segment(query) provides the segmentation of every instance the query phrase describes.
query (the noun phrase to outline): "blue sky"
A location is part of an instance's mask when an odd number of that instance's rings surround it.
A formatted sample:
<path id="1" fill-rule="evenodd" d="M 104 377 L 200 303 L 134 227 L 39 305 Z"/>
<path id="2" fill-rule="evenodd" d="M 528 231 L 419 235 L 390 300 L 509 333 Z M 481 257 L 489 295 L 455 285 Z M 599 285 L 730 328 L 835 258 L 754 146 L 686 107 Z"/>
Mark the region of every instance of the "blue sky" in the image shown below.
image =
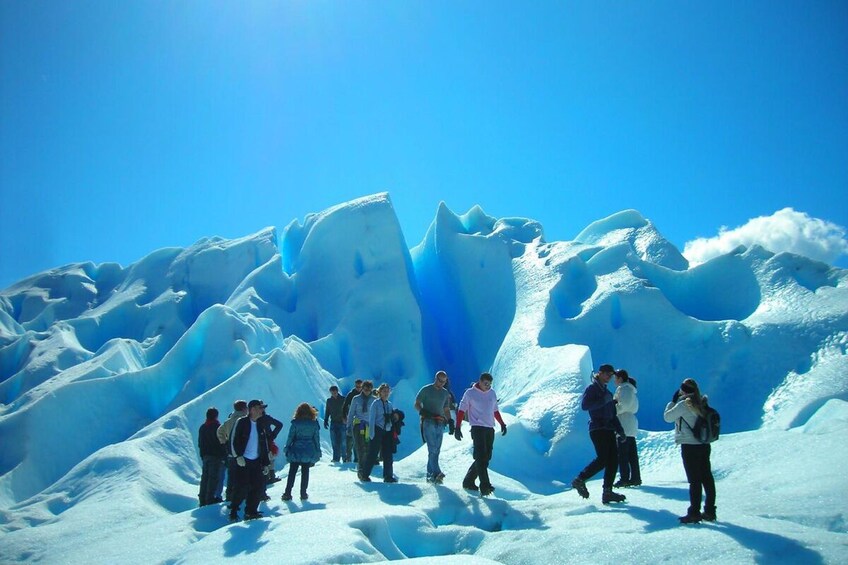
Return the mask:
<path id="1" fill-rule="evenodd" d="M 270 225 L 282 227 L 313 212 L 369 193 L 389 191 L 409 245 L 417 245 L 443 199 L 457 213 L 479 204 L 492 216 L 523 216 L 540 220 L 548 240 L 570 240 L 591 221 L 635 207 L 682 250 L 686 242 L 792 207 L 801 217 L 794 227 L 803 239 L 806 219 L 848 227 L 848 2 L 0 2 L 0 289 L 30 274 L 71 262 L 104 260 L 128 264 L 161 247 L 187 246 L 203 236 L 241 237 Z M 835 230 L 838 251 L 845 252 L 844 231 Z"/>

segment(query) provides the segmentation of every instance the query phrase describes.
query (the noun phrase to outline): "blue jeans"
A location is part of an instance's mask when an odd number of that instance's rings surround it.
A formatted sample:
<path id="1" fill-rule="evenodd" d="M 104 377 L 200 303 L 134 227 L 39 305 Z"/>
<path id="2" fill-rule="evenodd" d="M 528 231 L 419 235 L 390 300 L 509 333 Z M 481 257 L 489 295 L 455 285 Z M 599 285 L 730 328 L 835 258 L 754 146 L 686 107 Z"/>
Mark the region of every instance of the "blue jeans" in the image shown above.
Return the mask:
<path id="1" fill-rule="evenodd" d="M 434 478 L 441 473 L 439 462 L 440 451 L 444 434 L 444 424 L 432 419 L 423 419 L 422 426 L 424 439 L 428 449 L 428 453 L 427 474 L 428 478 Z"/>
<path id="2" fill-rule="evenodd" d="M 340 422 L 330 424 L 330 432 L 333 454 L 332 461 L 337 462 L 341 459 L 344 448 L 345 424 Z"/>

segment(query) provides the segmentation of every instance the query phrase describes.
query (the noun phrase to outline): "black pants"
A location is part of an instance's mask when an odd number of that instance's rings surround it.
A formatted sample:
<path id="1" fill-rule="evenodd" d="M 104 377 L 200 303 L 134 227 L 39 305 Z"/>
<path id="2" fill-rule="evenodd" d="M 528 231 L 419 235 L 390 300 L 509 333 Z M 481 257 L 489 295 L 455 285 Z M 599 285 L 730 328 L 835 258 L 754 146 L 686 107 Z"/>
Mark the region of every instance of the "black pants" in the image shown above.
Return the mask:
<path id="1" fill-rule="evenodd" d="M 300 493 L 301 497 L 306 496 L 309 482 L 309 476 L 311 464 L 307 463 L 297 463 L 291 462 L 289 465 L 289 470 L 285 493 L 291 495 L 292 490 L 298 469 L 299 467 L 301 470 L 301 474 Z"/>
<path id="2" fill-rule="evenodd" d="M 704 507 L 705 511 L 715 511 L 716 492 L 714 478 L 711 471 L 710 457 L 711 453 L 711 446 L 707 444 L 690 445 L 684 444 L 681 448 L 683 463 L 689 485 L 690 505 L 689 514 L 700 511 L 702 496 L 702 488 L 706 495 L 706 499 Z"/>
<path id="3" fill-rule="evenodd" d="M 199 491 L 199 501 L 201 506 L 213 503 L 217 492 L 218 485 L 221 479 L 221 475 L 224 471 L 225 459 L 218 456 L 211 456 L 207 455 L 202 458 L 203 463 L 201 479 Z"/>
<path id="4" fill-rule="evenodd" d="M 607 489 L 611 488 L 615 477 L 618 460 L 617 443 L 614 430 L 591 430 L 590 437 L 596 452 L 596 458 L 592 461 L 580 472 L 579 477 L 585 481 L 589 479 L 603 469 L 604 471 L 603 484 L 603 488 Z"/>
<path id="5" fill-rule="evenodd" d="M 479 476 L 480 481 L 480 487 L 491 487 L 488 471 L 489 462 L 492 458 L 494 439 L 494 429 L 482 426 L 472 426 L 470 431 L 473 444 L 473 455 L 474 461 L 469 468 L 463 481 L 463 485 L 469 485 L 474 484 Z"/>
<path id="6" fill-rule="evenodd" d="M 265 483 L 261 463 L 259 459 L 254 460 L 246 459 L 246 466 L 242 467 L 237 464 L 234 465 L 233 488 L 231 507 L 231 513 L 233 514 L 237 512 L 242 502 L 246 500 L 245 509 L 245 514 L 256 514 L 259 504 L 263 495 Z"/>
<path id="7" fill-rule="evenodd" d="M 379 454 L 382 452 L 383 472 L 383 479 L 389 479 L 393 478 L 393 466 L 394 436 L 391 431 L 385 431 L 378 426 L 375 426 L 374 433 L 374 437 L 368 444 L 368 451 L 367 458 L 362 471 L 365 476 L 370 476 Z"/>
<path id="8" fill-rule="evenodd" d="M 623 482 L 641 482 L 639 463 L 636 442 L 636 438 L 628 435 L 625 442 L 618 442 L 618 459 L 620 478 Z"/>

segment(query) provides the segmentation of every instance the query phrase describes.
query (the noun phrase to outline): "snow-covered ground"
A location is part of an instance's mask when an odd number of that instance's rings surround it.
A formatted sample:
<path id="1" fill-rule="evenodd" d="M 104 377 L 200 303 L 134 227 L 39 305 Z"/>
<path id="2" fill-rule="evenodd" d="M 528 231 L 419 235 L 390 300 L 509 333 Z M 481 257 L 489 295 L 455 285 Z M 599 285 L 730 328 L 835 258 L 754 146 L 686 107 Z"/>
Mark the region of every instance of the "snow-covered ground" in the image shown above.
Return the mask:
<path id="1" fill-rule="evenodd" d="M 800 256 L 741 248 L 694 268 L 635 210 L 624 211 L 589 225 L 571 242 L 545 242 L 541 225 L 524 218 L 489 218 L 477 207 L 460 216 L 442 206 L 422 243 L 408 250 L 387 194 L 379 194 L 337 206 L 278 230 L 270 228 L 240 239 L 205 238 L 188 249 L 159 249 L 132 266 L 73 264 L 32 276 L 0 292 L 0 563 L 177 563 L 243 559 L 290 563 L 371 562 L 406 558 L 447 562 L 731 562 L 842 563 L 848 561 L 848 477 L 843 469 L 848 457 L 848 272 Z M 195 438 L 207 407 L 216 405 L 224 417 L 235 399 L 265 399 L 269 413 L 286 423 L 300 401 L 322 406 L 332 383 L 346 392 L 358 376 L 393 385 L 392 401 L 409 416 L 395 467 L 400 484 L 360 483 L 350 466 L 328 464 L 329 438 L 323 430 L 324 459 L 313 469 L 308 501 L 281 502 L 281 483 L 271 486 L 261 521 L 228 524 L 223 506 L 196 508 L 200 467 Z M 485 499 L 461 489 L 461 479 L 471 461 L 470 442 L 445 438 L 442 456 L 444 486 L 424 482 L 426 460 L 412 409 L 414 394 L 439 368 L 447 370 L 457 396 L 482 370 L 491 370 L 509 433 L 497 436 L 491 468 L 497 495 Z M 600 363 L 626 368 L 638 381 L 642 488 L 626 490 L 627 504 L 602 506 L 597 476 L 587 502 L 566 486 L 593 454 L 578 398 Z M 723 437 L 713 446 L 718 522 L 682 527 L 677 520 L 688 504 L 684 471 L 662 410 L 683 377 L 695 377 L 722 415 Z"/>

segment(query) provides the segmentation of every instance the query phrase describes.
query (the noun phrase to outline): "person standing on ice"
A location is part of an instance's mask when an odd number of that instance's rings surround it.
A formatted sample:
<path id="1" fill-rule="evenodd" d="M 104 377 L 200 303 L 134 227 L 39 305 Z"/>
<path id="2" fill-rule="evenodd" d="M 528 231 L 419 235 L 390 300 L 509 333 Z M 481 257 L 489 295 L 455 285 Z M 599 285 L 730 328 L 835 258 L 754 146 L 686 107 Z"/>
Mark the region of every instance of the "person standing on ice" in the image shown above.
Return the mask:
<path id="1" fill-rule="evenodd" d="M 450 416 L 450 394 L 445 385 L 448 379 L 446 371 L 438 371 L 435 376 L 434 382 L 421 388 L 416 397 L 414 406 L 420 416 L 422 437 L 427 446 L 428 451 L 427 474 L 427 482 L 441 484 L 445 476 L 442 472 L 439 465 L 439 457 L 446 423 L 448 425 L 450 434 L 454 433 L 454 423 Z"/>
<path id="2" fill-rule="evenodd" d="M 617 437 L 624 438 L 624 432 L 616 414 L 616 403 L 607 386 L 615 371 L 612 365 L 604 364 L 599 369 L 592 382 L 585 390 L 582 397 L 581 408 L 589 412 L 590 420 L 589 425 L 590 437 L 596 452 L 596 458 L 587 465 L 571 483 L 573 488 L 584 498 L 590 497 L 585 482 L 600 471 L 604 469 L 602 504 L 625 501 L 626 497 L 612 490 L 618 461 L 617 454 Z"/>
<path id="3" fill-rule="evenodd" d="M 465 391 L 459 405 L 455 427 L 454 437 L 458 440 L 462 440 L 461 424 L 466 415 L 471 426 L 471 434 L 473 445 L 473 455 L 474 461 L 469 468 L 463 480 L 463 488 L 478 491 L 476 481 L 479 476 L 480 482 L 479 491 L 482 496 L 487 496 L 495 490 L 490 481 L 488 471 L 489 462 L 492 456 L 494 440 L 494 425 L 496 420 L 500 425 L 501 434 L 506 435 L 507 427 L 503 420 L 499 411 L 496 393 L 492 388 L 493 378 L 491 374 L 483 372 L 477 382 Z"/>
<path id="4" fill-rule="evenodd" d="M 226 422 L 219 427 L 217 431 L 217 437 L 220 443 L 224 445 L 227 453 L 227 475 L 225 500 L 231 503 L 233 490 L 233 478 L 235 471 L 234 467 L 236 466 L 235 457 L 232 452 L 232 442 L 231 444 L 232 431 L 237 421 L 248 414 L 247 406 L 247 402 L 243 400 L 236 400 L 233 405 L 233 411 Z"/>
<path id="5" fill-rule="evenodd" d="M 233 498 L 231 504 L 230 521 L 238 521 L 238 511 L 242 501 L 246 501 L 244 519 L 249 520 L 261 517 L 258 507 L 264 492 L 264 482 L 263 467 L 270 463 L 268 451 L 268 442 L 265 428 L 257 423 L 263 412 L 265 405 L 261 400 L 251 400 L 248 404 L 248 415 L 239 419 L 236 424 L 232 433 L 232 448 L 236 459 Z"/>
<path id="6" fill-rule="evenodd" d="M 321 451 L 319 434 L 320 430 L 317 420 L 317 410 L 305 402 L 298 405 L 290 425 L 288 436 L 284 449 L 285 457 L 289 464 L 289 471 L 285 491 L 282 497 L 283 502 L 292 500 L 292 490 L 298 469 L 301 469 L 300 500 L 308 500 L 309 470 L 321 458 Z"/>
<path id="7" fill-rule="evenodd" d="M 641 477 L 636 442 L 636 437 L 638 430 L 638 421 L 635 414 L 638 410 L 639 406 L 635 380 L 629 376 L 626 370 L 620 369 L 615 372 L 614 380 L 617 388 L 614 397 L 617 415 L 624 431 L 625 440 L 618 442 L 619 481 L 614 484 L 615 487 L 636 487 L 641 485 Z"/>
<path id="8" fill-rule="evenodd" d="M 345 398 L 340 396 L 338 386 L 332 385 L 329 389 L 331 396 L 327 398 L 325 405 L 324 418 L 323 422 L 324 428 L 330 430 L 331 442 L 333 452 L 332 461 L 335 463 L 339 462 L 342 457 L 343 446 L 345 432 L 344 415 L 343 410 Z"/>
<path id="9" fill-rule="evenodd" d="M 202 470 L 199 494 L 199 503 L 201 507 L 221 501 L 217 492 L 220 481 L 220 477 L 224 470 L 226 462 L 226 447 L 218 441 L 216 432 L 220 426 L 218 419 L 219 412 L 216 408 L 212 407 L 206 411 L 206 422 L 199 428 L 198 437 L 198 443 L 202 464 Z"/>
<path id="10" fill-rule="evenodd" d="M 683 381 L 664 411 L 664 421 L 675 424 L 675 443 L 681 446 L 681 452 L 684 468 L 689 486 L 690 504 L 686 515 L 679 518 L 681 523 L 696 523 L 702 521 L 716 521 L 716 490 L 710 462 L 711 448 L 710 443 L 701 443 L 695 436 L 693 430 L 699 416 L 705 416 L 705 407 L 707 403 L 707 397 L 701 395 L 698 385 L 693 379 L 688 378 Z M 703 514 L 700 510 L 702 495 L 702 488 L 706 496 Z"/>
<path id="11" fill-rule="evenodd" d="M 350 407 L 352 401 L 361 391 L 363 379 L 355 379 L 354 388 L 348 392 L 345 398 L 343 406 L 343 415 L 345 426 L 345 444 L 343 458 L 343 462 L 346 463 L 351 461 L 358 462 L 358 460 L 355 456 L 355 444 L 353 432 L 352 418 L 349 417 Z"/>
<path id="12" fill-rule="evenodd" d="M 374 400 L 372 395 L 373 387 L 373 383 L 369 380 L 365 380 L 362 384 L 360 393 L 351 399 L 349 416 L 351 425 L 357 462 L 357 474 L 359 479 L 363 481 L 363 471 L 366 464 L 368 436 L 369 408 Z"/>
<path id="13" fill-rule="evenodd" d="M 395 437 L 393 431 L 398 415 L 394 413 L 393 405 L 388 399 L 391 389 L 388 384 L 384 383 L 378 387 L 378 396 L 372 403 L 369 410 L 367 431 L 369 439 L 366 461 L 359 478 L 364 482 L 370 482 L 370 475 L 377 460 L 378 454 L 382 454 L 383 480 L 387 483 L 394 483 L 398 482 L 393 473 L 393 454 L 395 446 Z"/>

